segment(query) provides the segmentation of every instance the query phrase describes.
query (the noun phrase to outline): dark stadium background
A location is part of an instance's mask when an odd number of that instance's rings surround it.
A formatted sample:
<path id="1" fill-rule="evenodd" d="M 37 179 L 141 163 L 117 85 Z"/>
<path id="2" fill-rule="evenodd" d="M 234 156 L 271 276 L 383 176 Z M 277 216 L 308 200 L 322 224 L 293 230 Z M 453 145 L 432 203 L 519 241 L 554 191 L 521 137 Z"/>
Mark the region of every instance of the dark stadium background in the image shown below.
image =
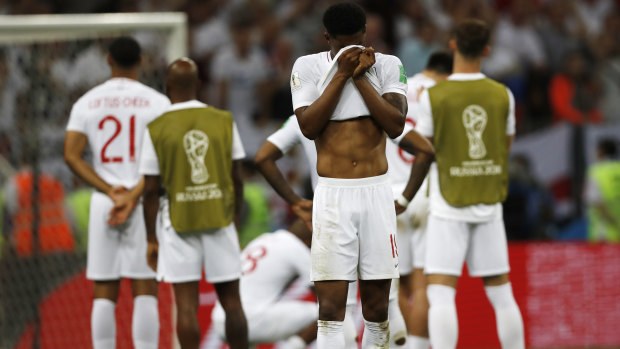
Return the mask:
<path id="1" fill-rule="evenodd" d="M 620 247 L 609 241 L 588 239 L 588 208 L 583 196 L 587 167 L 595 162 L 595 146 L 600 139 L 620 140 L 620 0 L 369 0 L 360 2 L 368 12 L 367 40 L 377 51 L 399 55 L 409 76 L 421 70 L 432 51 L 446 49 L 452 26 L 465 17 L 485 19 L 493 27 L 492 52 L 483 65 L 483 72 L 511 87 L 516 99 L 517 137 L 511 153 L 509 195 L 503 209 L 509 240 L 514 292 L 524 317 L 528 348 L 620 348 Z M 2 210 L 0 244 L 0 348 L 82 348 L 90 346 L 89 318 L 93 286 L 84 278 L 85 252 L 89 189 L 73 176 L 62 160 L 62 142 L 71 104 L 85 91 L 106 79 L 105 48 L 109 37 L 32 45 L 0 44 L 0 206 Z M 292 113 L 289 86 L 290 71 L 296 56 L 327 50 L 320 23 L 322 11 L 335 0 L 90 0 L 34 0 L 0 1 L 0 14 L 11 15 L 153 12 L 182 12 L 187 14 L 189 55 L 199 63 L 203 83 L 200 95 L 204 102 L 234 111 L 248 156 L 244 171 L 246 201 L 240 235 L 243 245 L 259 234 L 286 226 L 294 215 L 255 170 L 250 160 L 260 145 Z M 34 169 L 51 180 L 41 187 L 58 191 L 56 197 L 65 201 L 65 217 L 71 233 L 67 236 L 34 236 L 39 242 L 52 240 L 41 248 L 32 248 L 32 237 L 23 241 L 14 234 L 14 199 L 7 190 L 7 182 Z M 483 295 L 481 281 L 465 277 L 458 285 L 459 348 L 499 348 L 491 307 Z M 147 36 L 141 41 L 146 49 L 141 80 L 162 91 L 166 61 L 160 39 Z M 278 163 L 296 189 L 310 197 L 308 165 L 300 150 Z M 170 285 L 161 285 L 160 312 L 162 318 L 161 347 L 170 349 L 173 337 Z M 130 348 L 130 294 L 125 284 L 119 304 L 119 348 Z M 228 46 L 249 44 L 252 62 L 246 71 L 220 57 Z M 214 298 L 210 285 L 203 284 L 200 314 L 205 333 L 203 347 L 210 348 L 208 322 Z M 221 98 L 224 88 L 232 99 Z M 302 291 L 291 296 L 308 297 Z"/>

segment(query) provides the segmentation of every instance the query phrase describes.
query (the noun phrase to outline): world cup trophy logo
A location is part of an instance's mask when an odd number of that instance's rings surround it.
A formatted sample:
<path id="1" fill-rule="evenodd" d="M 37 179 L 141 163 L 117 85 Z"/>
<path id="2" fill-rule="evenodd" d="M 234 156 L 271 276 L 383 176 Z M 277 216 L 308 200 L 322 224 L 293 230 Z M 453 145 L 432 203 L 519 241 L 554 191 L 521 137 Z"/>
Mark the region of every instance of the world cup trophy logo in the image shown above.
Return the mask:
<path id="1" fill-rule="evenodd" d="M 205 133 L 199 130 L 190 130 L 183 136 L 183 144 L 191 169 L 191 179 L 194 184 L 201 184 L 206 182 L 209 178 L 209 174 L 206 166 L 204 162 L 209 145 L 209 138 Z"/>
<path id="2" fill-rule="evenodd" d="M 487 153 L 485 145 L 482 139 L 482 135 L 486 126 L 488 118 L 486 111 L 480 105 L 470 105 L 465 108 L 462 115 L 463 123 L 466 130 L 469 143 L 469 156 L 473 159 L 482 159 Z"/>

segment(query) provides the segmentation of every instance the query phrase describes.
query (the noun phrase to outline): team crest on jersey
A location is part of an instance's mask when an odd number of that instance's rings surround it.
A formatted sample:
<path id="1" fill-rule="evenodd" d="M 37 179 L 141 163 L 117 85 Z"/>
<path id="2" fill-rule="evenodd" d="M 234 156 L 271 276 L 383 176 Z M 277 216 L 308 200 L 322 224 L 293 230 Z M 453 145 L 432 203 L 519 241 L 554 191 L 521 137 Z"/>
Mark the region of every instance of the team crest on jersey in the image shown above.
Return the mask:
<path id="1" fill-rule="evenodd" d="M 301 81 L 299 77 L 299 73 L 297 72 L 293 72 L 290 83 L 291 85 L 291 90 L 293 91 L 297 90 L 301 88 Z"/>

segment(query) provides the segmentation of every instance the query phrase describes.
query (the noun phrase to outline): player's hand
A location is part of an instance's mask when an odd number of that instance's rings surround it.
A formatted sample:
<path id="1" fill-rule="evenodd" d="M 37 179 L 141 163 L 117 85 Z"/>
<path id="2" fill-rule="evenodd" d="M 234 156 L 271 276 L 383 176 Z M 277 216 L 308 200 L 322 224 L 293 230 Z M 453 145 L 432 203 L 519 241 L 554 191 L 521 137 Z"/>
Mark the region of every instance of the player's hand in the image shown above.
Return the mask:
<path id="1" fill-rule="evenodd" d="M 372 47 L 368 47 L 361 51 L 359 58 L 359 63 L 354 72 L 353 73 L 353 78 L 361 77 L 376 63 L 375 56 L 375 52 Z"/>
<path id="2" fill-rule="evenodd" d="M 338 73 L 342 74 L 347 77 L 352 77 L 354 72 L 359 64 L 359 59 L 362 49 L 356 47 L 352 47 L 342 53 L 338 59 Z"/>
<path id="3" fill-rule="evenodd" d="M 147 262 L 149 266 L 153 271 L 157 271 L 158 259 L 158 251 L 159 245 L 157 241 L 152 242 L 150 240 L 147 245 Z"/>
<path id="4" fill-rule="evenodd" d="M 114 187 L 108 194 L 113 201 L 114 205 L 109 214 L 108 224 L 113 226 L 118 225 L 125 223 L 131 214 L 138 203 L 138 199 L 132 199 L 130 191 L 123 187 Z"/>
<path id="5" fill-rule="evenodd" d="M 399 215 L 405 211 L 406 211 L 407 208 L 402 206 L 395 200 L 394 202 L 395 206 L 396 215 Z"/>
<path id="6" fill-rule="evenodd" d="M 298 202 L 292 206 L 293 212 L 303 220 L 312 232 L 312 211 L 313 201 L 303 199 Z"/>

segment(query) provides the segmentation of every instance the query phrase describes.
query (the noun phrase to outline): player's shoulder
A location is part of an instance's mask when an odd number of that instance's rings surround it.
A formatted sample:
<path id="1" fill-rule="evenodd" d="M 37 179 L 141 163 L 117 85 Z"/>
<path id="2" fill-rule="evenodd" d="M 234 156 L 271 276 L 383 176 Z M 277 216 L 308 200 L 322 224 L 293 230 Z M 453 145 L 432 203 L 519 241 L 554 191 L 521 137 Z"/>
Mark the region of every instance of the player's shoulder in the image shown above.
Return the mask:
<path id="1" fill-rule="evenodd" d="M 330 58 L 328 57 L 329 53 L 328 51 L 323 51 L 325 52 L 321 52 L 312 54 L 310 54 L 298 57 L 295 63 L 296 68 L 297 67 L 304 66 L 313 66 L 318 62 L 323 59 L 327 61 Z"/>
<path id="2" fill-rule="evenodd" d="M 375 54 L 375 58 L 376 64 L 382 65 L 387 65 L 391 64 L 402 65 L 401 61 L 397 56 L 393 55 L 376 52 Z"/>
<path id="3" fill-rule="evenodd" d="M 108 81 L 105 81 L 93 87 L 82 95 L 82 96 L 78 98 L 74 104 L 74 106 L 79 106 L 86 103 L 93 98 L 97 98 L 103 95 L 108 89 Z"/>

